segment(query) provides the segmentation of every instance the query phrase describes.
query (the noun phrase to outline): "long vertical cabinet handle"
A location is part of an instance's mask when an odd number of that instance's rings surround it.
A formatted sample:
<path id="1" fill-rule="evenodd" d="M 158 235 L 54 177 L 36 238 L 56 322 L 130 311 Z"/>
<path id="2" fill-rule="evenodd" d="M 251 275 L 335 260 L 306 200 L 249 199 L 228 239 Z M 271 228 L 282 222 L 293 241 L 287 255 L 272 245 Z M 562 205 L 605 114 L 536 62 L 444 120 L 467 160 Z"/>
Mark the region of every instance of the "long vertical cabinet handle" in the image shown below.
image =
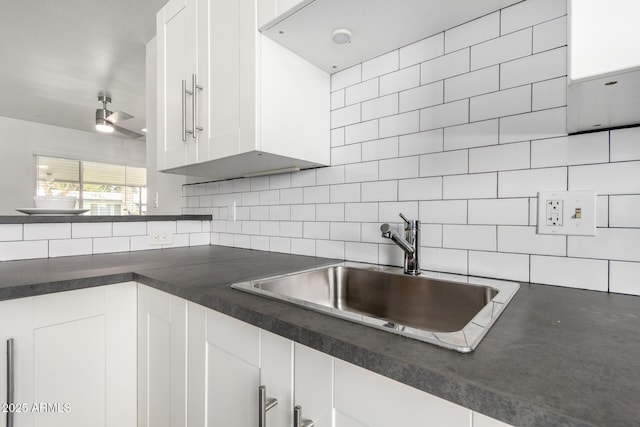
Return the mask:
<path id="1" fill-rule="evenodd" d="M 181 126 L 182 134 L 182 142 L 186 142 L 187 138 L 186 119 L 186 96 L 187 92 L 186 87 L 186 80 L 182 80 L 182 84 L 181 99 L 182 108 L 181 113 L 182 113 L 181 117 L 182 127 Z"/>
<path id="2" fill-rule="evenodd" d="M 192 107 L 193 113 L 192 130 L 192 136 L 195 140 L 197 137 L 197 131 L 201 131 L 204 129 L 197 125 L 198 112 L 197 91 L 203 89 L 203 87 L 197 84 L 197 78 L 196 74 L 192 74 Z"/>
<path id="3" fill-rule="evenodd" d="M 13 427 L 14 423 L 13 421 L 14 415 L 12 405 L 14 402 L 14 368 L 13 345 L 14 340 L 12 338 L 7 340 L 7 406 L 7 410 L 6 427 Z"/>
<path id="4" fill-rule="evenodd" d="M 272 408 L 277 405 L 278 401 L 274 398 L 267 398 L 266 393 L 266 386 L 260 384 L 259 389 L 258 401 L 259 405 L 258 418 L 258 427 L 266 427 L 267 425 L 266 418 L 267 412 Z"/>
<path id="5" fill-rule="evenodd" d="M 311 420 L 307 420 L 303 419 L 302 414 L 302 406 L 298 405 L 294 407 L 293 427 L 313 427 L 315 423 Z"/>

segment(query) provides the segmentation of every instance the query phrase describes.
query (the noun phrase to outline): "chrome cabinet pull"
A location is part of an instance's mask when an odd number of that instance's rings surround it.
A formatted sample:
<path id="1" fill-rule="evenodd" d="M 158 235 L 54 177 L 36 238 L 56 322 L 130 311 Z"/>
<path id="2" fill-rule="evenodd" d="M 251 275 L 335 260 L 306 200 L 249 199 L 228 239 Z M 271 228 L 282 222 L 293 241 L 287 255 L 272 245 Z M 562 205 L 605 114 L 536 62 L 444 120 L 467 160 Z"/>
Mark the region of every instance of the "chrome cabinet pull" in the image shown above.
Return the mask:
<path id="1" fill-rule="evenodd" d="M 182 125 L 181 129 L 182 133 L 182 142 L 186 142 L 187 138 L 186 133 L 187 135 L 186 122 L 186 96 L 187 92 L 186 85 L 186 80 L 182 80 L 182 89 L 181 100 L 182 108 L 181 113 L 182 111 L 181 121 Z"/>
<path id="2" fill-rule="evenodd" d="M 13 419 L 14 415 L 13 408 L 11 407 L 14 402 L 14 368 L 13 345 L 14 339 L 12 338 L 7 340 L 7 406 L 7 410 L 6 427 L 14 427 Z"/>
<path id="3" fill-rule="evenodd" d="M 197 131 L 202 131 L 204 128 L 197 126 L 198 111 L 197 90 L 202 90 L 203 88 L 202 86 L 197 84 L 197 78 L 196 74 L 192 74 L 192 92 L 191 90 L 192 98 L 192 107 L 193 113 L 192 130 L 192 136 L 195 140 L 197 137 Z"/>
<path id="4" fill-rule="evenodd" d="M 293 427 L 313 427 L 315 423 L 311 420 L 303 419 L 302 414 L 302 406 L 298 405 L 294 407 L 294 416 Z"/>
<path id="5" fill-rule="evenodd" d="M 258 427 L 266 427 L 267 425 L 266 418 L 267 412 L 272 408 L 277 405 L 278 401 L 274 398 L 267 398 L 266 393 L 266 386 L 260 384 L 259 388 L 258 403 L 259 403 L 258 422 Z"/>

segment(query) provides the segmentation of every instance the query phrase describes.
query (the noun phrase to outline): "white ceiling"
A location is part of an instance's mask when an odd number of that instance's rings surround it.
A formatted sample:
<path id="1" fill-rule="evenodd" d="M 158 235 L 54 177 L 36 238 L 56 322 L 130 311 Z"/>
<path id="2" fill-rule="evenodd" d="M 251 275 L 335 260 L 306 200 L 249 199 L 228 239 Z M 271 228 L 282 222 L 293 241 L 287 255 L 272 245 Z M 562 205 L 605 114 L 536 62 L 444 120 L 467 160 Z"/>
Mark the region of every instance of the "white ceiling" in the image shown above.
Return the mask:
<path id="1" fill-rule="evenodd" d="M 118 124 L 123 127 L 139 132 L 145 125 L 145 45 L 155 34 L 155 14 L 168 0 L 0 0 L 0 115 L 20 119 L 75 129 L 95 132 L 95 111 L 100 105 L 97 100 L 98 93 L 104 91 L 112 97 L 111 111 L 122 110 L 136 117 Z"/>

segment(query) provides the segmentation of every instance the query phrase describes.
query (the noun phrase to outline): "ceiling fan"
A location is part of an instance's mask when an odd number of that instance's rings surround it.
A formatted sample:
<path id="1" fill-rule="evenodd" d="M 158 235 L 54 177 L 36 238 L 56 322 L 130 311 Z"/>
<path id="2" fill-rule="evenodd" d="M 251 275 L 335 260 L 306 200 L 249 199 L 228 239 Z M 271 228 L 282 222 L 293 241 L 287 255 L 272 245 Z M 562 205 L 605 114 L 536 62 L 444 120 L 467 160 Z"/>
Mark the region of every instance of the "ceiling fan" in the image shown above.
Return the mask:
<path id="1" fill-rule="evenodd" d="M 114 130 L 133 139 L 142 137 L 144 135 L 121 127 L 116 125 L 116 123 L 135 117 L 125 112 L 121 111 L 112 112 L 106 107 L 111 101 L 111 97 L 104 95 L 98 95 L 98 101 L 102 104 L 102 108 L 98 108 L 95 115 L 96 121 L 96 128 L 99 132 L 110 133 L 114 132 Z"/>

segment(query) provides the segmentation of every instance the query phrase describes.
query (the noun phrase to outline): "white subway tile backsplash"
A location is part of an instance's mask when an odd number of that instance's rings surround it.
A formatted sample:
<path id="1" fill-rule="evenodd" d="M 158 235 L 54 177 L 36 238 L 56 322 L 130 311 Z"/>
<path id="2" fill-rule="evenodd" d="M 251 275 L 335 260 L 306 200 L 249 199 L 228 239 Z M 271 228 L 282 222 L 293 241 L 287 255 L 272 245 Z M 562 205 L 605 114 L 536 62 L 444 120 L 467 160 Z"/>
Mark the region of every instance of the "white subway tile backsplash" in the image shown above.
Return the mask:
<path id="1" fill-rule="evenodd" d="M 421 230 L 420 245 L 427 247 L 442 247 L 442 224 L 427 224 L 421 223 Z"/>
<path id="2" fill-rule="evenodd" d="M 422 269 L 445 272 L 457 274 L 468 274 L 467 267 L 467 251 L 463 250 L 423 247 L 420 253 L 420 265 Z"/>
<path id="3" fill-rule="evenodd" d="M 273 252 L 284 253 L 291 253 L 291 238 L 275 237 L 269 237 L 269 250 Z"/>
<path id="4" fill-rule="evenodd" d="M 376 264 L 378 263 L 378 245 L 376 244 L 367 243 L 345 242 L 345 259 L 351 260 L 356 262 L 360 262 Z"/>
<path id="5" fill-rule="evenodd" d="M 303 227 L 303 238 L 320 239 L 329 239 L 330 231 L 330 222 L 304 222 Z"/>
<path id="6" fill-rule="evenodd" d="M 568 236 L 568 256 L 572 257 L 605 259 L 623 261 L 633 261 L 640 262 L 640 229 L 632 228 L 601 228 L 597 230 L 597 236 Z"/>
<path id="7" fill-rule="evenodd" d="M 241 193 L 241 204 L 244 206 L 260 205 L 260 192 L 256 191 L 257 192 L 251 192 Z"/>
<path id="8" fill-rule="evenodd" d="M 567 11 L 567 2 L 555 0 L 528 0 L 516 4 L 506 8 L 501 11 L 501 34 L 507 34 L 523 28 L 528 27 L 566 15 Z"/>
<path id="9" fill-rule="evenodd" d="M 447 176 L 443 177 L 443 199 L 465 199 L 488 198 L 497 198 L 497 173 L 487 173 L 485 174 L 479 174 L 459 175 Z"/>
<path id="10" fill-rule="evenodd" d="M 291 173 L 283 173 L 281 174 L 269 175 L 269 188 L 272 190 L 276 189 L 291 188 Z"/>
<path id="11" fill-rule="evenodd" d="M 279 206 L 269 206 L 269 220 L 273 221 L 276 220 L 290 220 L 291 216 L 291 209 L 290 205 L 281 205 Z"/>
<path id="12" fill-rule="evenodd" d="M 353 104 L 353 105 L 331 111 L 331 129 L 339 128 L 340 127 L 359 122 L 361 119 L 361 111 L 360 104 Z"/>
<path id="13" fill-rule="evenodd" d="M 640 212 L 640 195 L 623 195 L 619 196 L 609 196 L 609 227 L 621 227 L 640 228 L 640 217 L 637 212 Z"/>
<path id="14" fill-rule="evenodd" d="M 503 252 L 545 255 L 562 256 L 566 256 L 566 245 L 567 237 L 559 235 L 550 235 L 536 234 L 536 226 L 498 226 L 498 251 Z"/>
<path id="15" fill-rule="evenodd" d="M 457 101 L 448 103 L 427 108 L 420 110 L 420 129 L 421 131 L 467 123 L 469 120 L 469 100 L 467 99 Z"/>
<path id="16" fill-rule="evenodd" d="M 543 167 L 573 165 L 596 163 L 604 163 L 608 162 L 609 156 L 609 142 L 607 132 L 597 132 L 578 135 L 534 141 L 531 144 L 531 166 L 535 168 Z"/>
<path id="17" fill-rule="evenodd" d="M 381 223 L 376 220 L 376 222 L 363 222 L 361 225 L 361 241 L 364 242 L 382 244 L 386 245 L 389 242 L 388 239 L 382 237 L 381 234 L 380 227 Z"/>
<path id="18" fill-rule="evenodd" d="M 211 244 L 211 234 L 208 232 L 203 232 L 199 233 L 189 233 L 189 246 L 206 246 Z M 94 253 L 95 251 L 95 241 L 94 243 Z"/>
<path id="19" fill-rule="evenodd" d="M 607 291 L 608 273 L 608 262 L 600 260 L 590 260 L 574 258 L 541 256 L 531 255 L 531 282 L 568 287 L 603 291 Z"/>
<path id="20" fill-rule="evenodd" d="M 23 224 L 0 224 L 0 242 L 7 241 L 19 241 L 23 239 Z"/>
<path id="21" fill-rule="evenodd" d="M 177 233 L 177 221 L 151 221 L 153 222 L 148 222 L 147 227 L 147 233 L 149 234 L 157 232 L 166 232 L 168 231 L 173 233 Z"/>
<path id="22" fill-rule="evenodd" d="M 531 111 L 531 88 L 528 86 L 522 86 L 511 89 L 499 91 L 471 98 L 470 103 L 470 122 L 479 121 L 488 119 L 501 117 L 502 122 L 504 116 L 514 115 Z"/>
<path id="23" fill-rule="evenodd" d="M 404 91 L 399 93 L 399 111 L 402 112 L 410 111 L 437 105 L 443 103 L 444 93 L 443 82 L 435 82 Z"/>
<path id="24" fill-rule="evenodd" d="M 269 207 L 267 206 L 259 206 L 261 207 L 255 206 L 257 207 L 251 207 L 250 210 L 250 214 L 249 218 L 254 221 L 259 220 L 268 220 L 269 218 Z"/>
<path id="25" fill-rule="evenodd" d="M 403 261 L 404 253 L 397 245 L 393 244 L 378 244 L 378 256 L 380 265 L 403 266 Z"/>
<path id="26" fill-rule="evenodd" d="M 567 75 L 567 51 L 566 47 L 562 47 L 533 55 L 505 63 L 500 66 L 500 88 L 504 89 L 555 78 Z"/>
<path id="27" fill-rule="evenodd" d="M 420 156 L 420 176 L 424 177 L 429 176 L 449 175 L 458 174 L 463 174 L 468 172 L 469 163 L 468 152 L 467 150 L 457 150 L 438 153 L 427 154 Z"/>
<path id="28" fill-rule="evenodd" d="M 344 203 L 333 203 L 331 204 L 320 204 L 316 205 L 316 221 L 345 221 L 345 212 Z"/>
<path id="29" fill-rule="evenodd" d="M 266 191 L 261 191 L 259 196 L 260 200 L 260 205 L 270 205 L 279 204 L 279 199 L 280 191 L 278 190 L 270 190 Z"/>
<path id="30" fill-rule="evenodd" d="M 250 245 L 251 249 L 268 251 L 269 249 L 269 237 L 263 236 L 251 236 L 250 241 Z"/>
<path id="31" fill-rule="evenodd" d="M 529 255 L 489 252 L 478 252 L 470 251 L 468 255 L 469 259 L 469 275 L 527 282 L 529 281 Z"/>
<path id="32" fill-rule="evenodd" d="M 380 77 L 380 94 L 381 96 L 402 91 L 416 87 L 420 85 L 420 65 L 415 65 L 407 68 L 403 68 L 398 71 L 393 72 Z"/>
<path id="33" fill-rule="evenodd" d="M 371 79 L 363 82 L 349 87 L 345 89 L 345 104 L 349 105 L 372 99 L 378 97 L 379 93 L 378 94 L 379 85 L 377 79 Z"/>
<path id="34" fill-rule="evenodd" d="M 595 189 L 597 194 L 636 194 L 640 193 L 640 162 L 627 162 L 580 166 L 575 166 L 569 167 L 569 190 L 576 189 Z"/>
<path id="35" fill-rule="evenodd" d="M 291 205 L 291 221 L 315 221 L 316 210 L 314 205 Z"/>
<path id="36" fill-rule="evenodd" d="M 358 183 L 350 183 L 348 184 L 344 184 L 332 185 L 330 188 L 330 199 L 331 203 L 352 202 L 359 202 L 361 193 L 360 184 Z"/>
<path id="37" fill-rule="evenodd" d="M 413 178 L 418 177 L 419 167 L 419 159 L 416 155 L 411 157 L 407 157 L 392 159 L 380 160 L 379 165 L 379 179 L 384 180 L 394 179 Z"/>
<path id="38" fill-rule="evenodd" d="M 496 66 L 484 68 L 479 70 L 452 77 L 444 81 L 444 101 L 448 102 L 496 91 L 499 89 L 499 68 L 496 64 Z"/>
<path id="39" fill-rule="evenodd" d="M 609 278 L 609 291 L 611 292 L 635 295 L 640 295 L 640 285 L 638 282 L 638 277 L 640 277 L 640 263 L 622 262 L 610 261 Z"/>
<path id="40" fill-rule="evenodd" d="M 331 167 L 319 168 L 316 172 L 317 185 L 321 185 L 338 184 L 344 183 L 345 177 L 345 166 L 333 166 Z M 285 203 L 282 200 L 282 192 L 281 195 L 281 203 Z"/>
<path id="41" fill-rule="evenodd" d="M 305 204 L 314 203 L 328 203 L 330 200 L 330 195 L 329 186 L 319 186 L 315 187 L 305 187 L 303 190 L 303 199 Z"/>
<path id="42" fill-rule="evenodd" d="M 440 80 L 468 72 L 470 69 L 470 56 L 469 49 L 463 49 L 455 52 L 444 55 L 425 62 L 421 64 L 421 84 L 423 85 Z"/>
<path id="43" fill-rule="evenodd" d="M 71 239 L 71 223 L 42 223 L 40 224 L 24 224 L 23 229 L 23 240 L 41 240 L 64 239 Z"/>
<path id="44" fill-rule="evenodd" d="M 416 201 L 406 201 L 404 202 L 391 202 L 379 203 L 379 221 L 382 222 L 393 223 L 404 222 L 399 215 L 401 213 L 408 219 L 419 219 L 419 203 Z"/>
<path id="45" fill-rule="evenodd" d="M 49 240 L 49 257 L 75 256 L 80 255 L 87 255 L 92 254 L 93 246 L 93 239 L 89 238 L 82 238 L 78 239 L 69 239 Z"/>
<path id="46" fill-rule="evenodd" d="M 233 238 L 234 246 L 240 248 L 248 249 L 252 249 L 251 244 L 251 236 L 245 235 L 234 235 Z"/>
<path id="47" fill-rule="evenodd" d="M 596 227 L 609 227 L 609 196 L 596 196 Z"/>
<path id="48" fill-rule="evenodd" d="M 246 192 L 251 190 L 251 183 L 250 178 L 242 178 L 240 179 L 236 179 L 231 181 L 233 184 L 233 192 L 237 193 L 242 192 Z"/>
<path id="49" fill-rule="evenodd" d="M 404 113 L 393 116 L 386 117 L 379 119 L 379 136 L 380 138 L 413 133 L 420 130 L 420 111 L 412 111 L 410 112 Z"/>
<path id="50" fill-rule="evenodd" d="M 399 136 L 399 156 L 403 157 L 413 155 L 424 154 L 442 151 L 443 149 L 443 130 L 439 129 L 428 131 Z"/>
<path id="51" fill-rule="evenodd" d="M 331 93 L 330 98 L 330 106 L 331 110 L 341 108 L 345 106 L 345 89 L 342 89 Z"/>
<path id="52" fill-rule="evenodd" d="M 567 168 L 562 167 L 558 168 L 537 169 L 514 171 L 498 172 L 498 197 L 502 198 L 511 197 L 537 197 L 538 191 L 558 190 L 562 191 L 567 189 Z"/>
<path id="53" fill-rule="evenodd" d="M 289 205 L 294 204 L 299 204 L 303 203 L 303 188 L 297 187 L 299 188 L 294 188 L 284 189 L 280 190 L 279 200 L 281 204 L 285 204 Z M 246 204 L 243 199 L 243 204 Z"/>
<path id="54" fill-rule="evenodd" d="M 303 187 L 316 185 L 316 169 L 309 169 L 307 170 L 303 170 L 298 172 L 292 173 L 292 187 Z"/>
<path id="55" fill-rule="evenodd" d="M 371 162 L 350 164 L 345 166 L 345 181 L 348 183 L 353 182 L 357 182 L 374 181 L 378 180 L 378 161 L 373 161 Z"/>
<path id="56" fill-rule="evenodd" d="M 362 193 L 361 194 L 363 202 L 380 201 L 397 201 L 398 197 L 398 182 L 394 180 L 395 181 L 382 181 L 362 183 L 361 186 Z"/>
<path id="57" fill-rule="evenodd" d="M 498 145 L 498 119 L 494 119 L 445 128 L 444 131 L 444 151 L 483 146 L 494 145 Z"/>
<path id="58" fill-rule="evenodd" d="M 500 11 L 490 14 L 445 31 L 445 52 L 448 53 L 500 36 Z"/>
<path id="59" fill-rule="evenodd" d="M 241 224 L 241 230 L 242 234 L 244 234 L 255 235 L 260 234 L 260 221 L 242 221 Z"/>
<path id="60" fill-rule="evenodd" d="M 370 79 L 395 71 L 399 69 L 399 50 L 395 50 L 388 53 L 377 57 L 363 63 L 362 64 L 362 77 L 363 81 Z"/>
<path id="61" fill-rule="evenodd" d="M 330 258 L 344 259 L 344 252 L 345 242 L 341 241 L 317 240 L 316 243 L 316 256 Z"/>
<path id="62" fill-rule="evenodd" d="M 299 221 L 284 221 L 280 223 L 280 235 L 284 237 L 302 238 L 303 234 L 303 222 Z"/>
<path id="63" fill-rule="evenodd" d="M 495 251 L 496 247 L 497 231 L 496 226 L 476 225 L 443 225 L 443 247 L 448 248 L 461 249 L 484 250 Z"/>
<path id="64" fill-rule="evenodd" d="M 253 234 L 259 234 L 265 236 L 280 236 L 280 223 L 277 221 L 260 221 L 259 226 L 259 233 L 250 233 Z"/>
<path id="65" fill-rule="evenodd" d="M 5 261 L 29 259 L 44 258 L 48 258 L 48 252 L 49 242 L 46 240 L 33 241 L 16 241 L 0 242 L 0 261 Z"/>
<path id="66" fill-rule="evenodd" d="M 529 202 L 527 198 L 516 198 L 512 199 L 490 199 L 468 200 L 468 224 L 474 224 L 516 225 L 528 225 L 529 219 Z"/>
<path id="67" fill-rule="evenodd" d="M 105 253 L 126 252 L 130 251 L 129 237 L 123 236 L 119 237 L 93 238 L 93 254 Z"/>
<path id="68" fill-rule="evenodd" d="M 331 165 L 339 165 L 352 163 L 356 163 L 361 161 L 361 144 L 353 144 L 340 147 L 332 148 L 331 151 Z"/>
<path id="69" fill-rule="evenodd" d="M 558 78 L 544 81 L 533 84 L 532 93 L 532 108 L 534 111 L 539 110 L 565 106 L 567 104 L 566 99 L 566 76 Z"/>
<path id="70" fill-rule="evenodd" d="M 482 68 L 527 56 L 532 54 L 532 29 L 529 28 L 501 37 L 493 39 L 471 47 L 471 69 L 474 70 Z"/>
<path id="71" fill-rule="evenodd" d="M 111 237 L 112 233 L 112 222 L 103 222 L 99 223 L 71 223 L 71 237 L 74 238 L 101 237 Z"/>
<path id="72" fill-rule="evenodd" d="M 359 64 L 344 70 L 335 73 L 331 75 L 331 90 L 335 91 L 361 82 L 362 70 L 361 64 Z"/>
<path id="73" fill-rule="evenodd" d="M 630 160 L 640 160 L 640 127 L 612 130 L 611 133 L 611 162 L 625 161 Z"/>
<path id="74" fill-rule="evenodd" d="M 552 20 L 547 21 L 533 27 L 533 53 L 536 53 L 562 46 L 567 45 L 567 16 L 563 16 Z"/>
<path id="75" fill-rule="evenodd" d="M 291 238 L 291 253 L 294 254 L 310 256 L 316 256 L 315 247 L 315 240 L 309 239 L 295 239 Z"/>
<path id="76" fill-rule="evenodd" d="M 176 233 L 189 233 L 202 232 L 202 221 L 176 221 Z M 94 237 L 102 237 L 100 236 L 91 236 Z"/>
<path id="77" fill-rule="evenodd" d="M 344 127 L 344 144 L 350 144 L 377 139 L 378 137 L 378 120 L 371 120 Z"/>
<path id="78" fill-rule="evenodd" d="M 343 126 L 342 128 L 332 129 L 330 132 L 330 139 L 331 147 L 336 147 L 340 146 L 345 145 L 345 129 Z"/>
<path id="79" fill-rule="evenodd" d="M 549 138 L 566 135 L 566 108 L 562 107 L 506 117 L 500 118 L 500 143 L 507 143 L 528 140 Z M 528 85 L 523 87 L 528 89 Z"/>
<path id="80" fill-rule="evenodd" d="M 398 157 L 398 137 L 392 137 L 383 139 L 366 142 L 362 144 L 362 161 L 366 162 L 374 160 L 386 159 Z"/>
<path id="81" fill-rule="evenodd" d="M 469 150 L 469 172 L 473 173 L 478 172 L 500 171 L 522 169 L 528 169 L 530 165 L 530 142 L 521 142 L 488 147 L 476 148 Z"/>
<path id="82" fill-rule="evenodd" d="M 430 178 L 406 179 L 398 181 L 398 200 L 402 201 L 411 200 L 425 200 L 442 199 L 442 177 L 432 177 Z"/>
<path id="83" fill-rule="evenodd" d="M 433 36 L 416 42 L 405 47 L 399 49 L 400 68 L 405 68 L 428 60 L 440 56 L 444 54 L 444 33 L 440 33 Z"/>
<path id="84" fill-rule="evenodd" d="M 433 201 L 421 201 L 419 206 L 420 214 L 420 221 L 424 223 L 449 224 L 458 224 L 462 225 L 467 223 L 467 200 L 435 200 Z"/>
<path id="85" fill-rule="evenodd" d="M 345 203 L 345 221 L 352 222 L 378 222 L 378 203 Z"/>
<path id="86" fill-rule="evenodd" d="M 355 224 L 346 222 L 331 222 L 330 225 L 330 239 L 333 240 L 341 241 L 340 243 L 347 241 L 360 242 L 360 227 Z"/>

